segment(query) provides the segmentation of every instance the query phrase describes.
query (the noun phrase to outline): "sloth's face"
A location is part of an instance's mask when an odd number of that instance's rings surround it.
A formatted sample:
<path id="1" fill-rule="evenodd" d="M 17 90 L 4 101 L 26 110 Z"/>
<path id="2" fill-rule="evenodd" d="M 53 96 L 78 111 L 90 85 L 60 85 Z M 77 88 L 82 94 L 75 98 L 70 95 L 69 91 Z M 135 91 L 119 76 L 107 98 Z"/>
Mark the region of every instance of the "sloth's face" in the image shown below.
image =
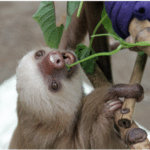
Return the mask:
<path id="1" fill-rule="evenodd" d="M 30 52 L 25 55 L 21 60 L 16 71 L 17 79 L 17 91 L 19 95 L 19 99 L 23 104 L 25 108 L 31 112 L 35 111 L 39 116 L 45 115 L 48 119 L 53 113 L 57 114 L 59 110 L 62 114 L 62 112 L 72 112 L 72 110 L 76 110 L 76 108 L 80 103 L 82 95 L 82 81 L 80 71 L 81 71 L 79 65 L 73 67 L 69 70 L 67 70 L 66 64 L 70 64 L 74 63 L 77 59 L 73 53 L 69 51 L 64 51 L 52 50 L 47 47 L 41 47 Z"/>
<path id="2" fill-rule="evenodd" d="M 22 70 L 19 72 L 25 72 L 23 73 L 26 77 L 29 73 L 30 75 L 30 77 L 25 80 L 29 80 L 30 79 L 37 83 L 38 81 L 40 84 L 41 77 L 47 85 L 49 90 L 53 92 L 56 92 L 61 90 L 62 86 L 62 79 L 71 80 L 72 77 L 76 75 L 79 69 L 79 67 L 78 65 L 71 67 L 68 71 L 66 64 L 68 65 L 74 63 L 77 59 L 77 57 L 71 51 L 59 50 L 53 50 L 47 47 L 41 47 L 30 52 L 26 55 L 25 55 L 21 61 L 19 66 L 17 70 Z M 41 75 L 40 79 L 37 79 L 39 75 L 40 77 Z M 34 77 L 34 79 L 32 79 L 30 78 Z M 26 72 L 23 71 L 26 70 Z"/>

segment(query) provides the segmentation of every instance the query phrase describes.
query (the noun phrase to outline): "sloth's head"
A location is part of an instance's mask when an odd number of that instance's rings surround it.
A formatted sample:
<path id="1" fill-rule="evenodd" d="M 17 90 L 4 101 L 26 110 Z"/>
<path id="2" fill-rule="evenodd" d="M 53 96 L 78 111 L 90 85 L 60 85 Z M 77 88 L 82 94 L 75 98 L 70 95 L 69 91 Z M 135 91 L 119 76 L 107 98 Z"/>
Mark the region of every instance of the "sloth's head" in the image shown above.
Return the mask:
<path id="1" fill-rule="evenodd" d="M 81 98 L 82 92 L 81 93 L 82 84 L 80 74 L 80 68 L 78 65 L 71 67 L 68 71 L 66 65 L 66 64 L 70 64 L 74 63 L 77 59 L 75 55 L 70 51 L 58 50 L 53 50 L 47 47 L 42 47 L 34 50 L 26 54 L 21 60 L 17 69 L 17 89 L 19 96 L 20 101 L 22 101 L 27 104 L 31 106 L 36 105 L 36 107 L 40 107 L 45 104 L 50 108 L 50 105 L 53 106 L 58 107 L 63 106 L 60 108 L 64 109 L 66 109 L 62 107 L 68 107 L 64 105 L 70 102 L 70 106 L 72 105 L 71 103 L 78 103 L 80 98 Z M 53 107 L 50 109 L 52 110 Z"/>

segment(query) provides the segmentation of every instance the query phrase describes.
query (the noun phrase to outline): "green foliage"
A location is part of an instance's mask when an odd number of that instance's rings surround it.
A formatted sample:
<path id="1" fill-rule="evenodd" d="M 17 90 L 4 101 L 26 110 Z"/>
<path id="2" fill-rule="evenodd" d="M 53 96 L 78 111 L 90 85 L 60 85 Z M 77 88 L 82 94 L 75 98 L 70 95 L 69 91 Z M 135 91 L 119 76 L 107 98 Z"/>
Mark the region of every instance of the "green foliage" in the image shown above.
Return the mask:
<path id="1" fill-rule="evenodd" d="M 47 45 L 51 48 L 57 49 L 59 45 L 61 37 L 62 37 L 63 30 L 64 26 L 62 24 L 60 27 L 56 27 L 55 19 L 55 15 L 54 6 L 52 1 L 42 1 L 40 4 L 40 5 L 37 11 L 33 16 L 33 18 L 37 21 L 41 28 L 43 32 L 44 38 Z"/>
<path id="2" fill-rule="evenodd" d="M 114 30 L 112 26 L 112 23 L 109 17 L 108 18 L 108 13 L 107 15 L 106 10 L 104 6 L 101 16 L 101 18 L 104 18 L 105 16 L 105 18 L 102 23 L 103 24 L 105 29 L 106 29 L 108 33 L 114 35 L 116 37 L 118 38 L 116 39 L 121 39 L 118 41 L 123 40 L 121 37 L 117 35 L 117 34 Z"/>
<path id="3" fill-rule="evenodd" d="M 106 12 L 106 11 L 105 7 L 102 12 L 101 19 L 95 28 L 91 39 L 89 47 L 84 46 L 86 45 L 81 44 L 77 46 L 76 54 L 77 54 L 79 61 L 74 63 L 70 65 L 68 65 L 68 68 L 79 63 L 81 63 L 81 65 L 84 69 L 86 73 L 88 73 L 92 74 L 94 70 L 95 63 L 94 63 L 97 59 L 98 56 L 108 56 L 112 55 L 116 53 L 123 47 L 130 48 L 130 47 L 139 46 L 150 46 L 150 43 L 146 41 L 142 42 L 134 43 L 128 43 L 123 39 L 119 36 L 117 35 L 113 29 L 111 21 L 108 16 Z M 60 41 L 63 31 L 63 25 L 59 26 L 61 27 L 56 27 L 54 6 L 52 1 L 42 1 L 37 11 L 34 15 L 33 18 L 37 21 L 41 28 L 43 32 L 44 38 L 46 43 L 49 47 L 57 49 L 59 45 Z M 113 37 L 120 42 L 120 44 L 116 50 L 109 52 L 97 53 L 95 54 L 91 47 L 93 40 L 94 36 L 95 38 L 97 36 L 111 36 Z M 80 13 L 83 4 L 83 0 L 82 2 L 76 1 L 68 1 L 67 4 L 67 11 L 66 26 L 65 28 L 66 30 L 71 21 L 71 18 L 74 12 L 77 8 L 79 5 L 78 13 L 78 17 Z M 95 35 L 95 33 L 102 23 L 103 24 L 105 28 L 108 32 L 110 34 L 101 34 Z M 141 55 L 145 52 L 139 52 L 140 56 Z"/>
<path id="4" fill-rule="evenodd" d="M 131 48 L 129 47 L 142 46 L 149 46 L 150 44 L 149 42 L 145 41 L 134 43 L 130 43 L 124 42 L 126 41 L 119 36 L 117 34 L 113 29 L 112 24 L 110 18 L 109 18 L 107 13 L 106 12 L 105 6 L 102 12 L 101 18 L 105 18 L 102 23 L 103 24 L 105 29 L 106 29 L 109 34 L 109 35 L 106 36 L 110 36 L 114 37 L 114 39 L 118 40 L 122 46 L 122 47 Z M 99 34 L 99 36 L 105 35 L 103 34 Z M 140 52 L 140 54 L 144 53 L 145 52 Z"/>
<path id="5" fill-rule="evenodd" d="M 86 58 L 91 55 L 95 54 L 95 52 L 91 49 L 93 48 L 89 48 L 87 47 L 83 44 L 79 44 L 77 47 L 76 51 L 75 52 L 79 60 L 82 60 Z M 86 73 L 93 74 L 94 72 L 95 61 L 99 58 L 96 57 L 94 58 L 92 58 L 88 60 L 81 63 L 82 68 L 84 69 Z"/>
<path id="6" fill-rule="evenodd" d="M 101 18 L 102 18 L 99 22 L 95 28 L 93 32 L 93 36 L 91 36 L 91 40 L 89 46 L 90 47 L 86 47 L 86 46 L 82 44 L 81 46 L 80 43 L 77 47 L 76 52 L 77 58 L 78 56 L 79 61 L 74 63 L 74 64 L 69 65 L 68 67 L 70 67 L 77 64 L 77 63 L 81 63 L 81 65 L 85 72 L 88 73 L 93 74 L 94 72 L 95 62 L 98 58 L 98 56 L 109 56 L 114 54 L 118 52 L 122 47 L 122 45 L 117 48 L 116 50 L 109 52 L 97 53 L 96 55 L 92 49 L 92 44 L 94 37 L 99 36 L 101 36 L 101 34 L 99 35 L 95 35 L 95 34 L 97 30 L 100 26 L 103 22 L 103 24 L 107 31 L 114 35 L 118 39 L 122 41 L 123 39 L 120 38 L 115 32 L 112 27 L 112 24 L 106 12 L 105 8 L 104 7 L 102 14 Z"/>
<path id="7" fill-rule="evenodd" d="M 125 40 L 120 37 L 114 30 L 112 26 L 112 23 L 109 17 L 108 18 L 108 13 L 107 15 L 106 10 L 104 6 L 101 16 L 101 18 L 106 18 L 102 21 L 102 25 L 103 24 L 105 29 L 106 29 L 109 34 L 108 36 L 110 36 L 114 37 L 114 39 L 119 41 L 122 45 L 125 45 L 123 47 L 129 48 L 128 45 L 130 43 L 125 42 Z"/>
<path id="8" fill-rule="evenodd" d="M 79 1 L 67 1 L 67 15 L 66 22 L 65 31 L 71 22 L 71 18 L 73 14 L 78 7 L 80 3 Z"/>
<path id="9" fill-rule="evenodd" d="M 70 67 L 77 64 L 82 62 L 82 67 L 86 69 L 88 65 L 90 63 L 83 63 L 84 61 L 88 61 L 89 59 L 93 59 L 94 57 L 103 56 L 109 56 L 114 54 L 118 52 L 121 48 L 125 47 L 128 48 L 138 46 L 150 46 L 150 43 L 146 41 L 139 42 L 135 43 L 129 43 L 125 42 L 125 40 L 121 38 L 121 37 L 117 35 L 113 29 L 111 21 L 108 16 L 106 12 L 106 11 L 105 7 L 102 12 L 102 14 L 101 18 L 102 18 L 97 25 L 94 30 L 93 33 L 90 43 L 89 50 L 92 44 L 93 38 L 99 36 L 111 36 L 113 37 L 120 42 L 120 44 L 117 48 L 116 50 L 109 52 L 99 53 L 91 55 L 90 56 L 85 58 L 81 60 L 80 58 L 79 61 L 74 63 L 74 64 L 69 65 L 68 67 Z M 99 27 L 100 27 L 101 23 L 103 24 L 105 28 L 108 32 L 109 34 L 105 33 L 107 34 L 100 34 L 94 35 Z M 143 52 L 139 52 L 138 51 L 139 55 L 143 55 L 145 53 Z M 78 57 L 83 58 L 82 55 L 85 53 L 80 53 L 82 54 L 76 54 L 81 56 Z M 94 62 L 92 65 L 94 66 Z M 88 72 L 86 70 L 84 71 Z M 93 67 L 92 68 L 93 70 Z"/>
<path id="10" fill-rule="evenodd" d="M 77 13 L 77 17 L 79 17 L 79 15 L 80 15 L 83 3 L 83 1 L 81 1 L 79 5 L 78 12 Z"/>

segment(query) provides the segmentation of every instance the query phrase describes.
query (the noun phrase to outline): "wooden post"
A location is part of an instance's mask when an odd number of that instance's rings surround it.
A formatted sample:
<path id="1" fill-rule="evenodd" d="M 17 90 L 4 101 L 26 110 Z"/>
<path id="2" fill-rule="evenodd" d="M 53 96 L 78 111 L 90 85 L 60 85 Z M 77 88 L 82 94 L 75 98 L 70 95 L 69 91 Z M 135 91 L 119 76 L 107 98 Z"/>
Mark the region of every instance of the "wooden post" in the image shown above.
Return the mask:
<path id="1" fill-rule="evenodd" d="M 150 143 L 147 137 L 147 133 L 142 129 L 139 128 L 133 120 L 132 124 L 130 128 L 123 128 L 118 125 L 118 119 L 117 119 L 120 115 L 120 111 L 117 111 L 115 115 L 115 121 L 116 123 L 119 128 L 121 135 L 121 137 L 129 147 L 129 148 L 134 149 L 150 149 Z"/>
<path id="2" fill-rule="evenodd" d="M 147 134 L 144 130 L 139 128 L 132 120 L 132 118 L 134 111 L 135 104 L 137 100 L 132 98 L 128 98 L 127 100 L 126 98 L 123 104 L 122 109 L 121 111 L 117 111 L 115 115 L 115 120 L 120 130 L 122 137 L 131 149 L 150 149 L 150 143 L 148 139 L 147 138 Z M 147 20 L 143 21 L 137 20 L 139 19 L 134 18 L 129 25 L 129 32 L 133 39 L 133 42 L 145 41 L 149 41 L 150 43 L 150 22 Z M 133 83 L 141 83 L 141 81 L 145 66 L 147 59 L 147 55 L 149 55 L 150 57 L 150 47 L 141 47 L 141 50 L 145 52 L 147 54 L 141 55 L 138 54 L 133 71 L 130 81 L 131 85 Z M 121 113 L 125 111 L 122 110 L 128 110 L 126 113 Z"/>
<path id="3" fill-rule="evenodd" d="M 132 117 L 134 112 L 134 108 L 137 101 L 137 99 L 133 98 L 127 98 L 126 100 L 125 98 L 121 111 L 120 110 L 120 115 L 118 117 L 118 125 L 121 127 L 127 128 L 131 127 L 132 121 Z M 145 54 L 141 56 L 138 53 L 134 68 L 132 74 L 130 81 L 131 85 L 133 83 L 139 83 L 140 85 L 141 81 L 143 74 L 147 59 L 147 55 Z M 126 112 L 123 110 L 128 110 L 127 113 L 121 113 L 122 112 Z"/>
<path id="4" fill-rule="evenodd" d="M 147 20 L 141 21 L 135 18 L 133 18 L 129 25 L 129 31 L 131 36 L 133 37 L 134 41 L 134 42 L 145 41 L 149 41 L 150 43 L 150 22 Z M 132 122 L 132 118 L 134 111 L 135 104 L 137 100 L 132 98 L 125 99 L 122 109 L 124 109 L 122 110 L 128 109 L 128 113 L 123 114 L 121 113 L 120 112 L 120 117 L 118 119 L 118 125 L 125 128 L 129 128 L 131 126 Z M 130 81 L 131 85 L 133 83 L 139 83 L 140 85 L 142 77 L 144 70 L 147 58 L 147 55 L 145 54 L 141 56 L 139 54 L 137 57 L 133 71 Z M 150 55 L 150 47 L 141 47 L 141 49 L 149 55 Z"/>

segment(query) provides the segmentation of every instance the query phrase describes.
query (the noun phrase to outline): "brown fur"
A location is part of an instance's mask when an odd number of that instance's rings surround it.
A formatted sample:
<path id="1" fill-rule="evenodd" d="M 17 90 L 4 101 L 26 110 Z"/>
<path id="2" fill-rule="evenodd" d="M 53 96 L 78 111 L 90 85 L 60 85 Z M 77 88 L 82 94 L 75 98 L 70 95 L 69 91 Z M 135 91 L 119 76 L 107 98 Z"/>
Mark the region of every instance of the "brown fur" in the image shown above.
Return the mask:
<path id="1" fill-rule="evenodd" d="M 83 99 L 83 103 L 82 107 L 77 114 L 80 119 L 75 119 L 68 128 L 68 123 L 61 124 L 60 117 L 67 122 L 68 117 L 63 115 L 59 117 L 55 120 L 50 120 L 49 124 L 45 122 L 42 122 L 32 114 L 28 113 L 21 104 L 18 100 L 18 115 L 19 119 L 18 126 L 14 134 L 9 148 L 26 149 L 49 149 L 53 148 L 60 149 L 71 149 L 75 148 L 82 149 L 82 148 L 87 149 L 91 148 L 95 149 L 122 148 L 126 148 L 126 146 L 120 138 L 116 133 L 113 128 L 114 123 L 113 118 L 106 118 L 104 111 L 105 94 L 109 87 L 101 88 L 97 89 L 92 93 Z"/>

